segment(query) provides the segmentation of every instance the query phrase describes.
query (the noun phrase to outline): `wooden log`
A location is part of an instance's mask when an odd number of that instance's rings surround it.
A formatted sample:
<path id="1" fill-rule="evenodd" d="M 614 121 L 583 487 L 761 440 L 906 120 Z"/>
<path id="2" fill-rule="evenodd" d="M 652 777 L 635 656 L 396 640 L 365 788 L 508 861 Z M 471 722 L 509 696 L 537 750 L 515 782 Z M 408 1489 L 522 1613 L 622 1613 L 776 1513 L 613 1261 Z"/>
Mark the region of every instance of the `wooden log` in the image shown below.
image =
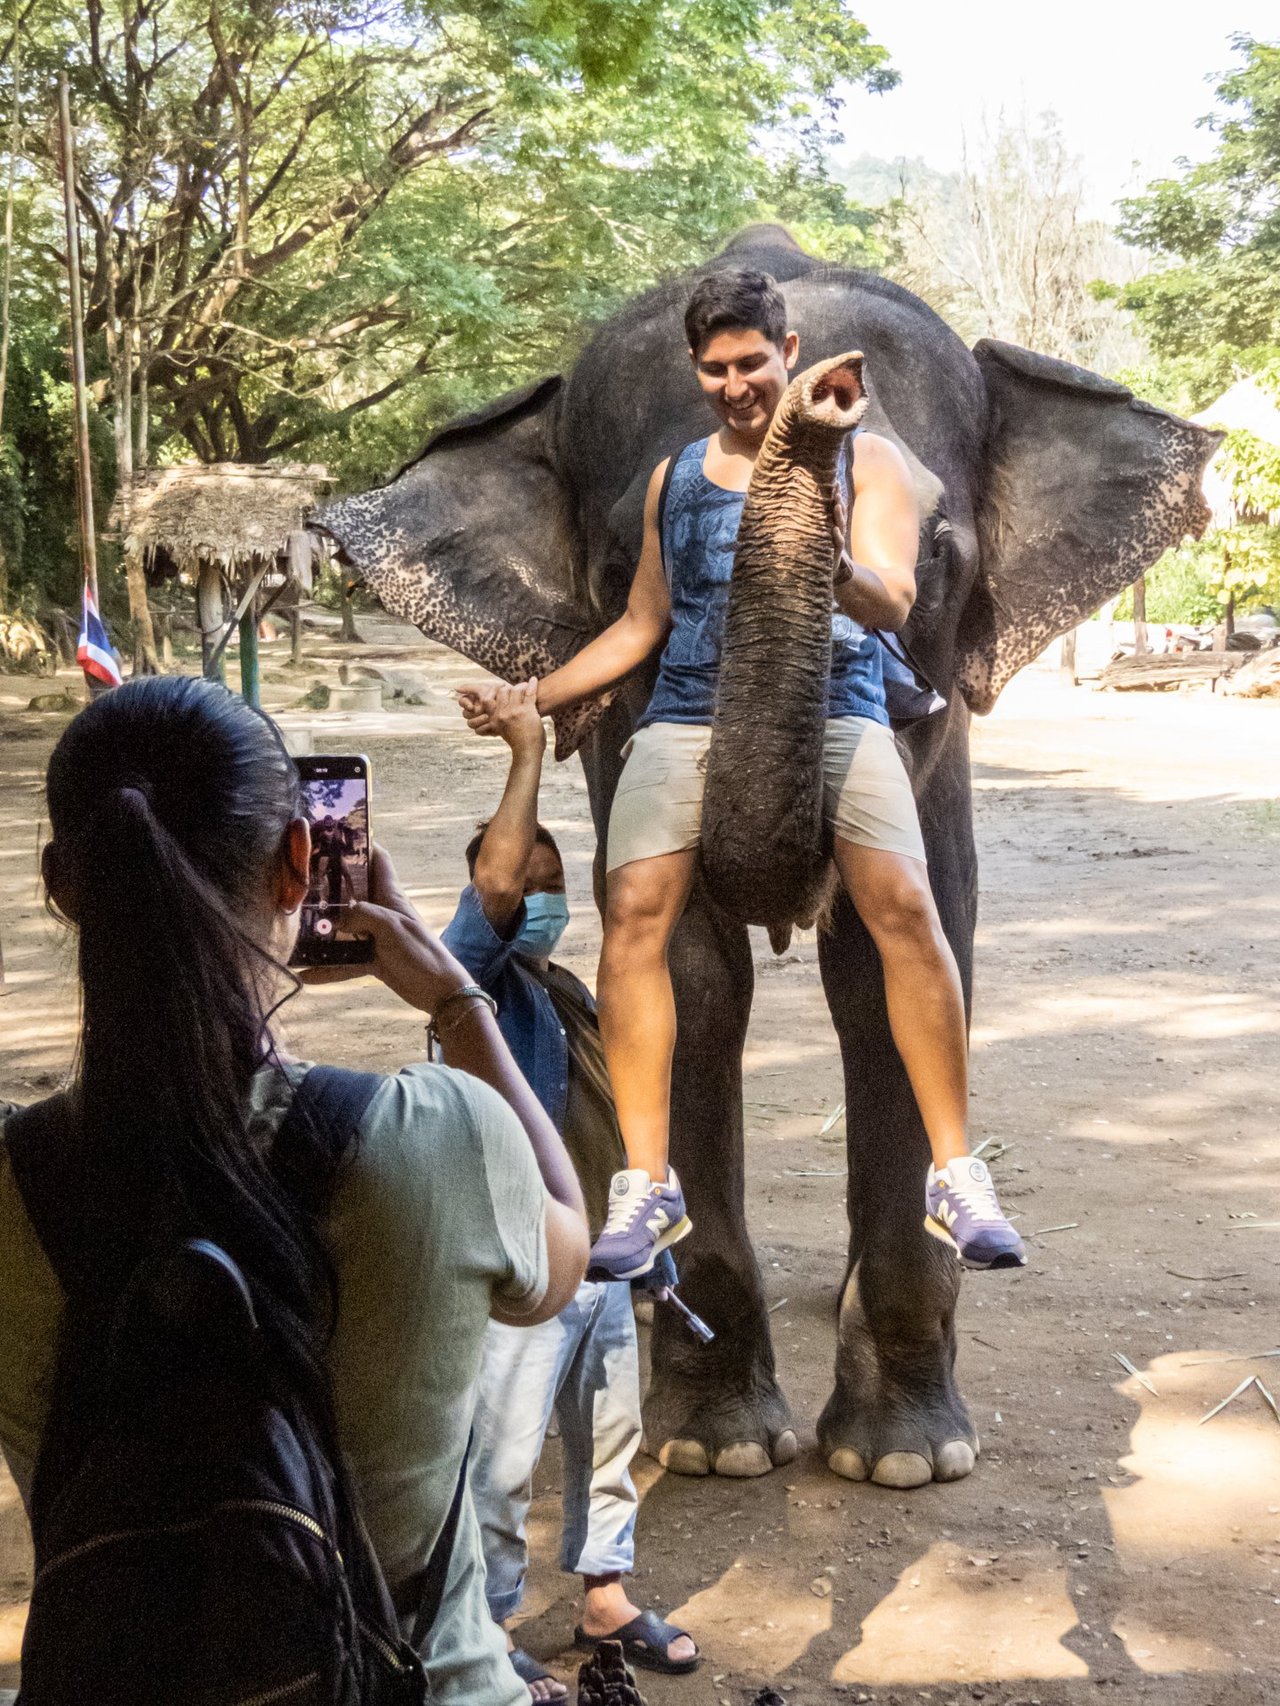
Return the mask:
<path id="1" fill-rule="evenodd" d="M 1193 683 L 1214 682 L 1238 668 L 1247 654 L 1223 651 L 1201 651 L 1188 653 L 1154 654 L 1119 659 L 1108 665 L 1099 676 L 1099 687 L 1117 690 L 1163 690 Z"/>

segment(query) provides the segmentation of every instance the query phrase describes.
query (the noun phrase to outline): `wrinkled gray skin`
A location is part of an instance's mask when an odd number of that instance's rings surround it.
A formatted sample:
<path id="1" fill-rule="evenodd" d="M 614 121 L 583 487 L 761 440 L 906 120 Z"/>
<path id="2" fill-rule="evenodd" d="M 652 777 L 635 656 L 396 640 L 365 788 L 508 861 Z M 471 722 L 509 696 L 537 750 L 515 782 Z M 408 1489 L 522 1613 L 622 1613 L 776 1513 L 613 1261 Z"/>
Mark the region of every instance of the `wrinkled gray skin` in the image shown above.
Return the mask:
<path id="1" fill-rule="evenodd" d="M 701 866 L 711 898 L 735 919 L 768 927 L 776 951 L 784 951 L 793 924 L 812 925 L 830 895 L 830 846 L 824 829 L 822 765 L 832 646 L 832 585 L 836 535 L 844 512 L 837 471 L 845 439 L 867 410 L 860 351 L 817 365 L 790 382 L 755 461 L 737 535 L 707 769 L 701 835 Z"/>
<path id="2" fill-rule="evenodd" d="M 863 350 L 871 402 L 864 424 L 902 446 L 922 497 L 920 591 L 906 637 L 950 707 L 904 735 L 938 906 L 969 991 L 976 901 L 967 734 L 970 711 L 986 712 L 1015 671 L 1207 519 L 1198 479 L 1218 439 L 1084 370 L 987 340 L 971 351 L 915 296 L 873 275 L 825 268 L 804 255 L 778 227 L 750 228 L 711 264 L 761 267 L 782 282 L 805 364 Z M 645 485 L 658 460 L 712 430 L 682 336 L 688 277 L 661 286 L 603 325 L 571 371 L 514 394 L 439 432 L 388 487 L 331 506 L 319 519 L 387 608 L 511 681 L 558 664 L 621 611 L 639 550 Z M 927 1141 L 887 1026 L 880 967 L 870 940 L 843 897 L 819 946 L 822 977 L 843 1060 L 847 1105 L 849 1246 L 839 1297 L 835 1386 L 818 1424 L 820 1446 L 837 1473 L 903 1487 L 969 1473 L 979 1444 L 954 1376 L 958 1264 L 921 1226 Z M 673 1470 L 753 1475 L 794 1456 L 797 1438 L 776 1376 L 764 1292 L 744 1219 L 741 1060 L 754 979 L 749 936 L 699 889 L 673 941 L 672 970 L 680 1018 L 672 1103 L 672 1148 L 695 1227 L 681 1249 L 682 1292 L 718 1335 L 704 1348 L 665 1310 L 657 1311 L 646 1443 Z M 626 740 L 652 685 L 652 668 L 627 682 L 581 750 L 597 833 L 602 838 Z M 562 720 L 561 749 L 581 731 Z"/>

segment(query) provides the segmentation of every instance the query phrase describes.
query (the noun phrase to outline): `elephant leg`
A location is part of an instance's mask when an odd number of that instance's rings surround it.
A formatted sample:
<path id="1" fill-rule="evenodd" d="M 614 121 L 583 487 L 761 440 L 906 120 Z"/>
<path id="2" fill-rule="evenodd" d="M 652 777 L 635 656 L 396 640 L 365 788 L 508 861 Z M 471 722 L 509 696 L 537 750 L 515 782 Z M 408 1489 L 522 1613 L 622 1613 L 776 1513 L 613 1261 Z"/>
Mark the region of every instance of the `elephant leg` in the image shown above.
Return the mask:
<path id="1" fill-rule="evenodd" d="M 834 1390 L 819 1420 L 818 1438 L 832 1470 L 849 1478 L 900 1487 L 959 1478 L 971 1472 L 980 1446 L 955 1380 L 955 1314 L 962 1270 L 951 1249 L 924 1231 L 924 1192 L 930 1149 L 889 1028 L 879 956 L 846 897 L 841 897 L 830 931 L 819 940 L 822 975 L 843 1058 L 847 1109 L 850 1240 L 848 1265 L 840 1302 Z M 951 803 L 966 831 L 929 848 L 935 896 L 968 991 L 976 877 L 965 798 Z"/>
<path id="2" fill-rule="evenodd" d="M 654 1315 L 651 1383 L 644 1407 L 645 1448 L 670 1470 L 680 1473 L 754 1476 L 793 1459 L 798 1448 L 787 1404 L 778 1384 L 761 1276 L 745 1223 L 741 1061 L 754 982 L 748 933 L 713 907 L 700 883 L 672 942 L 671 963 L 679 1026 L 673 1076 L 671 1155 L 685 1193 L 694 1231 L 676 1248 L 682 1299 L 714 1329 L 715 1341 L 703 1346 L 670 1309 L 659 1306 Z"/>

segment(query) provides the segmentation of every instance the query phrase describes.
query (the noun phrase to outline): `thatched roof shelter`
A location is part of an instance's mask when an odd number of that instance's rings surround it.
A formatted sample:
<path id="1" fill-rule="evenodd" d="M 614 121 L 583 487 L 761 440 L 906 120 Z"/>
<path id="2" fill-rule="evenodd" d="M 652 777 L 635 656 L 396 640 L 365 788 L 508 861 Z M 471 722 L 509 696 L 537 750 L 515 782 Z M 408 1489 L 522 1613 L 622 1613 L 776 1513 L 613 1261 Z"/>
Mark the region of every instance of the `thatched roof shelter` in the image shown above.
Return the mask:
<path id="1" fill-rule="evenodd" d="M 1199 425 L 1234 432 L 1247 432 L 1264 443 L 1280 449 L 1280 408 L 1254 378 L 1244 378 L 1231 385 L 1221 396 L 1192 418 Z M 1212 513 L 1212 526 L 1221 529 L 1231 528 L 1240 522 L 1264 522 L 1273 526 L 1280 525 L 1280 513 L 1242 512 L 1232 492 L 1230 443 L 1223 443 L 1208 465 L 1202 480 L 1203 491 Z"/>
<path id="2" fill-rule="evenodd" d="M 125 556 L 141 560 L 153 580 L 177 573 L 194 576 L 202 564 L 218 566 L 229 578 L 271 562 L 289 549 L 290 537 L 302 531 L 307 515 L 334 482 L 323 466 L 296 464 L 258 465 L 189 463 L 170 468 L 152 470 L 132 483 L 126 525 L 123 493 L 117 497 L 111 518 L 124 534 Z M 314 550 L 324 549 L 314 535 Z"/>

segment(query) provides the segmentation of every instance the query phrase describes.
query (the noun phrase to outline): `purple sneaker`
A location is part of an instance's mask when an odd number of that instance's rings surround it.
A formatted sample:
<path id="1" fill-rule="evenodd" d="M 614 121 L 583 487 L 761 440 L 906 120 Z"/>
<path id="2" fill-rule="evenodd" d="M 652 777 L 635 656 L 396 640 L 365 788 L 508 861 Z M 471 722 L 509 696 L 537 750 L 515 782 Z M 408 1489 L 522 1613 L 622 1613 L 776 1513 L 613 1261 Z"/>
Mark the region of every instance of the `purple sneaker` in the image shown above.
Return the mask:
<path id="1" fill-rule="evenodd" d="M 669 1169 L 666 1183 L 654 1183 L 644 1169 L 626 1169 L 613 1175 L 606 1226 L 591 1251 L 587 1273 L 589 1280 L 630 1280 L 649 1272 L 660 1252 L 685 1237 L 691 1229 L 682 1192 L 673 1169 Z"/>
<path id="2" fill-rule="evenodd" d="M 961 1156 L 941 1171 L 930 1167 L 926 1191 L 926 1230 L 955 1249 L 963 1265 L 976 1269 L 1023 1266 L 1027 1260 L 1023 1242 L 1002 1213 L 987 1166 L 978 1158 Z"/>

